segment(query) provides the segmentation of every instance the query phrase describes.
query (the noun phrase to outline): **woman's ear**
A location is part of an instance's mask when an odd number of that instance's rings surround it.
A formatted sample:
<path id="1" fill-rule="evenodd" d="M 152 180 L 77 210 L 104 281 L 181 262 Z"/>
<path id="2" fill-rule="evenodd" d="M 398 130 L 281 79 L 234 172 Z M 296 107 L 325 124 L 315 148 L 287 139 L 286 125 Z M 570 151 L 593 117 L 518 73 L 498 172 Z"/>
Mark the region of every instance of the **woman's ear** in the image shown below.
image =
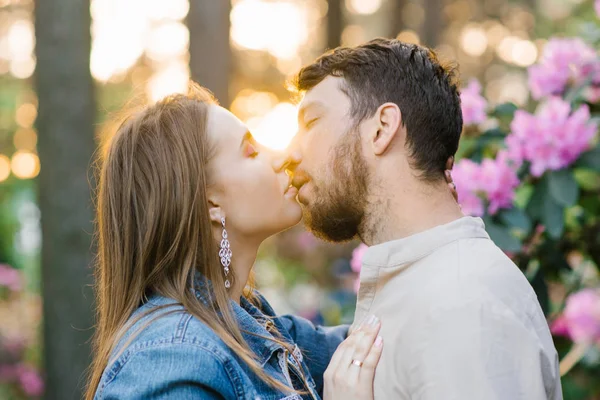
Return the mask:
<path id="1" fill-rule="evenodd" d="M 208 200 L 209 206 L 209 212 L 210 218 L 212 222 L 220 225 L 221 223 L 221 218 L 224 217 L 221 207 L 214 201 L 214 200 L 210 199 Z"/>

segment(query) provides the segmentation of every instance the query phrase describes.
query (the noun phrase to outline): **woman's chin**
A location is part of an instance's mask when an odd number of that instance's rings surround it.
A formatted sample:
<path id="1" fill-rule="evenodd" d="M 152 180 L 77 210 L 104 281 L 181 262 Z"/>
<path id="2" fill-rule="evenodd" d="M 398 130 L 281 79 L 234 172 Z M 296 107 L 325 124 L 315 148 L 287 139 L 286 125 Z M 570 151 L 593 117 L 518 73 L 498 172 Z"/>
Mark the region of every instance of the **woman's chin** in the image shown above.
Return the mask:
<path id="1" fill-rule="evenodd" d="M 284 214 L 281 219 L 281 227 L 279 231 L 284 231 L 296 225 L 301 222 L 302 218 L 302 211 L 301 207 L 295 200 L 293 204 L 286 205 L 286 210 L 285 208 Z"/>

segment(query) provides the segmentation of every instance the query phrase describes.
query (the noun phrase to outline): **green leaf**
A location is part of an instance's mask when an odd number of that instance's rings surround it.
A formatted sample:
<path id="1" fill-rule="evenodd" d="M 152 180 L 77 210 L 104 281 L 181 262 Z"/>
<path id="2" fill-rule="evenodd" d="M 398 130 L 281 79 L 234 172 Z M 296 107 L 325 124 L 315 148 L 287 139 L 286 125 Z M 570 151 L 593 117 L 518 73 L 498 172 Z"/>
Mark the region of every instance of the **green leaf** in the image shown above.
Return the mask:
<path id="1" fill-rule="evenodd" d="M 580 203 L 585 212 L 592 216 L 600 215 L 600 200 L 596 194 L 590 194 L 592 195 L 583 196 Z"/>
<path id="2" fill-rule="evenodd" d="M 526 209 L 527 213 L 534 219 L 540 220 L 542 219 L 544 203 L 547 197 L 549 197 L 549 192 L 547 180 L 546 175 L 533 187 L 533 193 L 529 199 Z"/>
<path id="3" fill-rule="evenodd" d="M 556 239 L 560 238 L 564 230 L 565 224 L 564 207 L 561 205 L 556 203 L 551 197 L 547 197 L 543 203 L 542 216 L 541 220 L 545 226 L 548 233 L 551 237 Z"/>
<path id="4" fill-rule="evenodd" d="M 530 278 L 530 283 L 536 294 L 541 307 L 545 315 L 547 315 L 550 307 L 550 303 L 548 289 L 547 284 L 544 278 L 544 273 L 542 268 L 539 268 L 535 274 L 531 280 Z"/>
<path id="5" fill-rule="evenodd" d="M 463 158 L 468 157 L 476 146 L 477 139 L 472 138 L 468 138 L 464 137 L 466 138 L 461 138 L 459 147 L 457 151 L 455 156 L 455 160 L 457 161 Z"/>
<path id="6" fill-rule="evenodd" d="M 574 169 L 574 175 L 575 179 L 582 190 L 592 191 L 596 191 L 600 190 L 600 173 L 589 169 Z"/>
<path id="7" fill-rule="evenodd" d="M 548 182 L 550 194 L 551 194 L 558 204 L 568 207 L 572 206 L 576 204 L 579 196 L 579 188 L 571 169 L 563 169 L 558 171 L 552 171 L 548 173 Z"/>
<path id="8" fill-rule="evenodd" d="M 600 172 L 600 146 L 599 146 L 587 152 L 582 154 L 579 158 L 576 165 L 580 167 L 594 170 Z"/>
<path id="9" fill-rule="evenodd" d="M 530 232 L 532 224 L 530 219 L 528 215 L 522 210 L 518 208 L 514 207 L 508 210 L 504 210 L 500 213 L 499 218 L 510 228 L 514 227 L 520 229 L 526 234 Z"/>
<path id="10" fill-rule="evenodd" d="M 501 225 L 495 223 L 489 218 L 484 218 L 486 229 L 491 238 L 497 246 L 506 251 L 511 252 L 516 252 L 520 251 L 522 246 L 521 241 L 513 236 L 507 228 Z"/>
<path id="11" fill-rule="evenodd" d="M 512 118 L 515 112 L 518 108 L 516 105 L 510 102 L 509 102 L 498 105 L 493 112 L 494 116 L 499 117 L 510 117 Z"/>
<path id="12" fill-rule="evenodd" d="M 526 211 L 532 219 L 540 221 L 545 227 L 549 235 L 554 238 L 558 238 L 563 234 L 565 222 L 564 213 L 564 206 L 558 203 L 550 193 L 550 185 L 548 176 L 546 174 L 537 184 L 527 206 Z"/>

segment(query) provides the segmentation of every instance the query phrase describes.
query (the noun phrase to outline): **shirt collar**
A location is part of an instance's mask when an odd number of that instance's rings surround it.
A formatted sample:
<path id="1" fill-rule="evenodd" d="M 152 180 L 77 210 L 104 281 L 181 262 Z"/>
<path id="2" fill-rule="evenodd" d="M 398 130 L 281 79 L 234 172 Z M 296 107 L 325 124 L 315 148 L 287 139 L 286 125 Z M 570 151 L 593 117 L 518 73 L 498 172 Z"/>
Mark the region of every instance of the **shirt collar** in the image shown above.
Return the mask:
<path id="1" fill-rule="evenodd" d="M 402 239 L 387 242 L 377 245 L 369 247 L 366 251 L 362 261 L 364 266 L 372 266 L 381 267 L 402 265 L 422 258 L 443 246 L 450 243 L 461 239 L 472 238 L 482 238 L 489 239 L 489 236 L 485 230 L 485 226 L 483 222 L 480 218 L 470 217 L 463 217 L 456 220 L 410 236 Z"/>

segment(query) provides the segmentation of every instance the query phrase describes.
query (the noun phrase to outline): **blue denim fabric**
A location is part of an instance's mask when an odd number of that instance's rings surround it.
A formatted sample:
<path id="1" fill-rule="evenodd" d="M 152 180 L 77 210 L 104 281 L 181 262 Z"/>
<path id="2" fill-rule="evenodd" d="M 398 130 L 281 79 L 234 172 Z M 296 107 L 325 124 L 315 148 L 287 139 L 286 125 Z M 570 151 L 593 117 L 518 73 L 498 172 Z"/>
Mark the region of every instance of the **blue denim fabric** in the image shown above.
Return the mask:
<path id="1" fill-rule="evenodd" d="M 282 393 L 270 387 L 256 376 L 222 341 L 209 327 L 189 314 L 173 300 L 158 296 L 153 296 L 133 314 L 132 318 L 145 310 L 162 305 L 170 305 L 167 309 L 161 310 L 144 317 L 128 330 L 116 348 L 104 372 L 95 395 L 95 400 L 130 399 L 259 399 L 263 400 L 298 399 L 319 399 L 323 389 L 323 374 L 336 348 L 347 335 L 348 326 L 328 328 L 316 327 L 305 319 L 293 316 L 276 317 L 273 310 L 266 300 L 257 293 L 262 303 L 260 310 L 244 298 L 239 305 L 233 302 L 232 307 L 245 339 L 258 358 L 260 364 L 269 375 L 281 382 L 307 392 L 301 396 L 291 393 Z M 265 327 L 270 323 L 274 324 L 294 349 L 295 358 L 283 347 L 274 342 L 257 337 L 252 334 L 273 337 Z M 301 368 L 306 378 L 308 388 L 301 385 L 297 374 Z M 149 322 L 147 326 L 129 343 L 131 335 Z M 203 295 L 197 292 L 199 299 Z"/>

